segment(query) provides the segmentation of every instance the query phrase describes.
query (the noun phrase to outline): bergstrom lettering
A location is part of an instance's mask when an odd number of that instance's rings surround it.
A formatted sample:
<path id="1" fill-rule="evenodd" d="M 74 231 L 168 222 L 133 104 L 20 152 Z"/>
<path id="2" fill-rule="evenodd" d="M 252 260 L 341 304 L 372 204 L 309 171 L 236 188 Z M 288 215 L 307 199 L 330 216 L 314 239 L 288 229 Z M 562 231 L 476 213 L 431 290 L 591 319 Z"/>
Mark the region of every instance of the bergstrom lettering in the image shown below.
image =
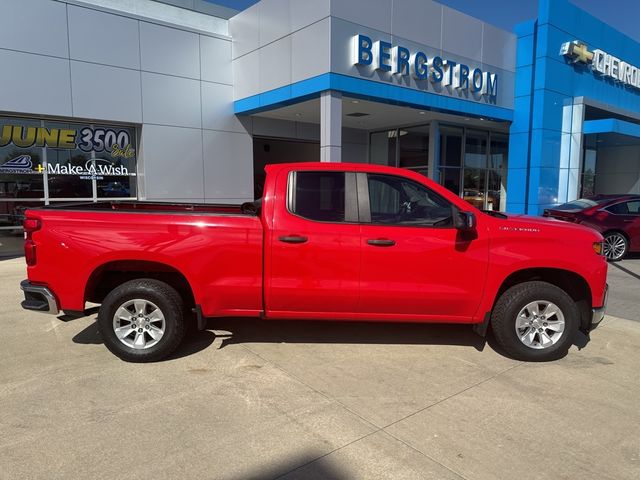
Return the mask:
<path id="1" fill-rule="evenodd" d="M 368 36 L 360 34 L 353 37 L 353 64 L 363 66 L 371 66 L 380 72 L 387 72 L 392 75 L 410 76 L 419 81 L 428 80 L 434 84 L 438 83 L 459 90 L 467 90 L 480 95 L 495 98 L 497 94 L 497 74 L 477 68 L 471 70 L 469 66 L 449 59 L 445 59 L 437 55 L 430 58 L 422 51 L 411 52 L 408 48 L 383 41 L 374 41 Z"/>

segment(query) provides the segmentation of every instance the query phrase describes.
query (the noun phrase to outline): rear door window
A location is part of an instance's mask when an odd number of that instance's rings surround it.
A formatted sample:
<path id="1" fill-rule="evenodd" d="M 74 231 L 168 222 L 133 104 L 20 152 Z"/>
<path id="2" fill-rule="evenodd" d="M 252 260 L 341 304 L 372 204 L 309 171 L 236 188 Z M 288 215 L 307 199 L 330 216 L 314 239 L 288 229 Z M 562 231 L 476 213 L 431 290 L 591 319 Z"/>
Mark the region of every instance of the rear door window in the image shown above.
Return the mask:
<path id="1" fill-rule="evenodd" d="M 627 202 L 627 207 L 630 215 L 640 215 L 640 200 L 634 200 L 636 201 L 631 201 Z"/>
<path id="2" fill-rule="evenodd" d="M 289 209 L 291 213 L 310 220 L 326 222 L 345 222 L 346 201 L 345 196 L 345 172 L 330 172 L 299 171 L 292 174 L 289 181 Z"/>
<path id="3" fill-rule="evenodd" d="M 606 208 L 606 210 L 613 214 L 622 215 L 640 215 L 640 200 L 636 200 L 619 203 L 612 205 Z"/>

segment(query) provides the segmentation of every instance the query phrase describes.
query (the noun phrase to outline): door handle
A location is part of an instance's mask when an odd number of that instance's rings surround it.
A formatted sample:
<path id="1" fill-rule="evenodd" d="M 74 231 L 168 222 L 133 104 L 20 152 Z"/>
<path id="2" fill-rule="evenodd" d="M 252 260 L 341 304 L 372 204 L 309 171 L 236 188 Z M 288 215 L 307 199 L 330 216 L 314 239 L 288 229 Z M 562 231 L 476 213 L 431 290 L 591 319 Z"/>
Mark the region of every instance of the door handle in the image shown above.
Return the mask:
<path id="1" fill-rule="evenodd" d="M 286 243 L 298 244 L 307 242 L 308 238 L 303 236 L 293 235 L 289 236 L 281 236 L 279 237 L 279 241 Z"/>
<path id="2" fill-rule="evenodd" d="M 625 223 L 632 223 L 636 220 L 626 219 L 622 221 Z"/>
<path id="3" fill-rule="evenodd" d="M 385 239 L 368 239 L 367 242 L 369 245 L 383 247 L 388 247 L 393 246 L 397 243 L 393 240 Z"/>

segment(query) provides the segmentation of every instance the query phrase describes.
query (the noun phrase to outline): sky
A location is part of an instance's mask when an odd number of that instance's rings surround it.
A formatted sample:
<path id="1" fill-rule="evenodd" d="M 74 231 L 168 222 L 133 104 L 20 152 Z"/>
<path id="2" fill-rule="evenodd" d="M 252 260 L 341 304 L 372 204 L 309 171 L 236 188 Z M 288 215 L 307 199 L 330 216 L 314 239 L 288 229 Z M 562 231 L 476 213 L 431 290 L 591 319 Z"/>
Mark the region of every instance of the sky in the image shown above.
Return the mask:
<path id="1" fill-rule="evenodd" d="M 536 17 L 537 7 L 537 0 L 437 0 L 441 3 L 504 29 L 512 31 L 516 24 Z M 637 27 L 640 16 L 640 0 L 571 0 L 572 3 L 586 11 L 637 41 L 640 42 L 640 31 Z M 238 9 L 244 9 L 256 2 L 256 0 L 206 0 L 222 5 Z"/>

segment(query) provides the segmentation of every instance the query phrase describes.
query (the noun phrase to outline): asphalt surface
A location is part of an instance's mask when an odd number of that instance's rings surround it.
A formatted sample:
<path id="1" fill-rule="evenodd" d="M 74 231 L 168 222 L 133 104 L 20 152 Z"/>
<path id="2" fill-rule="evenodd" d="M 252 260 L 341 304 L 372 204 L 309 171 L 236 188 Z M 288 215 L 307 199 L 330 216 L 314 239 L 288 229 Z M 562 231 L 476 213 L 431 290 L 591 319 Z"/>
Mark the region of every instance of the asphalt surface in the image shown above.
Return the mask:
<path id="1" fill-rule="evenodd" d="M 608 281 L 610 288 L 610 298 L 607 310 L 611 315 L 640 321 L 640 255 L 636 254 L 622 261 L 609 264 Z"/>
<path id="2" fill-rule="evenodd" d="M 73 321 L 21 310 L 18 283 L 25 275 L 22 258 L 0 262 L 0 479 L 293 479 L 640 479 L 640 316 L 637 309 L 640 304 L 640 259 L 628 260 L 610 269 L 610 312 L 625 318 L 608 317 L 588 338 L 580 336 L 566 358 L 550 363 L 521 363 L 502 356 L 490 339 L 488 345 L 464 326 L 405 325 L 220 320 L 210 323 L 210 330 L 193 335 L 171 359 L 154 364 L 126 364 L 110 354 L 102 344 L 92 315 Z"/>

